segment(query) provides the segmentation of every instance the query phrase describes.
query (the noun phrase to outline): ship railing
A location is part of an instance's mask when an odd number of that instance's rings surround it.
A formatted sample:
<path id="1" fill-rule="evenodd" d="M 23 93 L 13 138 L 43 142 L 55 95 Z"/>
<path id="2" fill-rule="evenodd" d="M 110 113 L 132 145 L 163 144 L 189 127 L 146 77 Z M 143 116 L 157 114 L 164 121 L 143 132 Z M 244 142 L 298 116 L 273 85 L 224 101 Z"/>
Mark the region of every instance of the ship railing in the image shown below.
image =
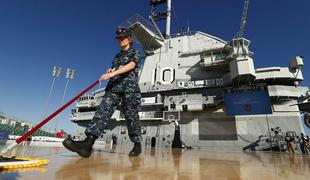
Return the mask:
<path id="1" fill-rule="evenodd" d="M 171 39 L 172 38 L 183 36 L 190 36 L 196 34 L 197 31 L 183 31 L 181 32 L 175 33 L 170 35 Z"/>
<path id="2" fill-rule="evenodd" d="M 120 24 L 119 23 L 119 27 L 125 27 L 129 28 L 135 24 L 139 23 L 146 27 L 147 28 L 154 33 L 155 33 L 155 35 L 162 38 L 163 40 L 163 37 L 160 31 L 157 29 L 155 25 L 154 25 L 150 22 L 146 20 L 138 14 L 136 14 L 132 16 L 131 17 L 124 21 Z"/>
<path id="3" fill-rule="evenodd" d="M 179 102 L 184 101 L 196 102 L 200 102 L 202 101 L 204 97 L 200 94 L 195 95 L 191 94 L 183 93 L 181 95 L 177 96 Z"/>
<path id="4" fill-rule="evenodd" d="M 85 96 L 80 97 L 77 101 L 78 103 L 81 102 L 87 102 L 95 98 L 94 97 L 93 95 L 87 95 Z"/>
<path id="5" fill-rule="evenodd" d="M 76 105 L 77 108 L 86 107 L 90 106 L 89 105 L 89 102 L 78 102 Z"/>
<path id="6" fill-rule="evenodd" d="M 163 118 L 163 111 L 141 111 L 143 112 L 139 112 L 139 118 L 142 120 L 162 120 Z M 123 112 L 121 112 L 119 118 L 120 119 L 122 120 L 125 119 L 125 116 Z"/>
<path id="7" fill-rule="evenodd" d="M 30 130 L 33 126 L 34 125 L 30 122 L 26 120 L 24 120 L 8 115 L 3 112 L 0 112 L 0 123 L 2 123 L 2 119 L 6 120 L 5 121 L 5 125 L 7 125 L 16 130 L 13 131 L 20 131 L 24 130 L 26 131 Z M 49 128 L 43 127 L 39 129 L 46 132 L 51 132 L 53 131 Z M 16 123 L 12 123 L 12 121 L 14 122 Z"/>
<path id="8" fill-rule="evenodd" d="M 82 117 L 89 116 L 93 116 L 95 113 L 95 111 L 91 111 L 93 112 L 79 112 L 75 114 L 77 115 L 75 115 L 77 118 Z"/>

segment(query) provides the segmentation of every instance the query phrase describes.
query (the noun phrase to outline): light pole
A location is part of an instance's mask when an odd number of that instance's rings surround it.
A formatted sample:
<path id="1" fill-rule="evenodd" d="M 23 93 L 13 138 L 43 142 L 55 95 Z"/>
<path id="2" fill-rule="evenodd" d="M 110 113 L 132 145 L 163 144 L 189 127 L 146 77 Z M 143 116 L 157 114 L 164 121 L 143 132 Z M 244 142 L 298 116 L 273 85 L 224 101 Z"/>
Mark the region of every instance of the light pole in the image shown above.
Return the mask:
<path id="1" fill-rule="evenodd" d="M 63 105 L 67 90 L 68 86 L 70 80 L 73 79 L 75 72 L 76 71 L 70 68 L 68 68 L 66 72 L 66 78 L 67 80 L 63 95 L 61 103 L 61 105 Z M 57 118 L 55 126 L 55 130 L 57 131 L 58 125 L 58 120 Z"/>
<path id="2" fill-rule="evenodd" d="M 52 84 L 50 89 L 48 97 L 46 103 L 44 112 L 43 117 L 44 118 L 45 118 L 48 110 L 49 101 L 51 96 L 54 85 L 56 78 L 60 76 L 61 72 L 61 67 L 54 66 L 52 74 L 53 78 Z"/>

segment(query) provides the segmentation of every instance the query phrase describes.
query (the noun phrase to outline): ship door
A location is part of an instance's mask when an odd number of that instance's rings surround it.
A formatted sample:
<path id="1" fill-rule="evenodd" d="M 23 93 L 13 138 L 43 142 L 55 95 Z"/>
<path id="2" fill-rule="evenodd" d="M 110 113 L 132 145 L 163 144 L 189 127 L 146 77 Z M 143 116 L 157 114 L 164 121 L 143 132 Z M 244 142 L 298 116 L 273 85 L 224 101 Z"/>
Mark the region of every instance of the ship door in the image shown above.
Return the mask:
<path id="1" fill-rule="evenodd" d="M 152 137 L 151 142 L 151 147 L 155 147 L 156 145 L 156 138 L 154 137 Z"/>

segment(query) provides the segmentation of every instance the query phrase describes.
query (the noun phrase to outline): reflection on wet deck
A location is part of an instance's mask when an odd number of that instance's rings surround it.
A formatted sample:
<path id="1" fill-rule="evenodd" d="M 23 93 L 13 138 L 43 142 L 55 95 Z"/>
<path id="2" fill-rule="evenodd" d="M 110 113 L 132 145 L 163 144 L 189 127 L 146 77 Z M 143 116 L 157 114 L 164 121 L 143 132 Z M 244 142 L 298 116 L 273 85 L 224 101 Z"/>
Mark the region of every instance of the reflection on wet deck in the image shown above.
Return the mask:
<path id="1" fill-rule="evenodd" d="M 64 179 L 79 179 L 83 180 L 92 179 L 139 179 L 143 180 L 148 179 L 164 180 L 179 179 L 241 179 L 293 179 L 297 180 L 308 179 L 310 176 L 310 156 L 294 155 L 291 156 L 286 153 L 279 153 L 263 152 L 253 153 L 231 152 L 221 152 L 201 150 L 182 150 L 160 149 L 145 149 L 140 157 L 128 157 L 127 153 L 131 148 L 122 148 L 118 147 L 114 148 L 104 147 L 95 151 L 91 157 L 87 159 L 81 158 L 77 155 L 67 151 L 61 147 L 20 146 L 15 150 L 14 154 L 32 157 L 48 158 L 50 162 L 47 166 L 43 167 L 28 169 L 22 169 L 11 171 L 1 172 L 0 179 Z"/>

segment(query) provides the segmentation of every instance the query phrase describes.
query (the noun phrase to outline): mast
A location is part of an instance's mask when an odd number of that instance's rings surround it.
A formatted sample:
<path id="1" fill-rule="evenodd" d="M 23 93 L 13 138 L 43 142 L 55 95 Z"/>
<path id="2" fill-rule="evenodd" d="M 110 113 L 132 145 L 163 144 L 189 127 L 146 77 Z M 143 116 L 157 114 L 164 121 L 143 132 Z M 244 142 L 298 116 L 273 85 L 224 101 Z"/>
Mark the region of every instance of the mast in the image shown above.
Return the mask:
<path id="1" fill-rule="evenodd" d="M 150 4 L 152 7 L 150 19 L 151 17 L 152 21 L 157 21 L 166 19 L 166 27 L 165 38 L 168 39 L 170 38 L 171 22 L 171 14 L 172 8 L 171 3 L 172 5 L 172 0 L 150 0 Z M 158 12 L 156 9 L 157 6 L 162 4 L 166 4 L 167 8 L 168 9 L 164 12 Z"/>
<path id="2" fill-rule="evenodd" d="M 167 0 L 167 11 L 166 26 L 166 35 L 169 39 L 170 37 L 170 32 L 171 18 L 171 0 Z"/>
<path id="3" fill-rule="evenodd" d="M 239 33 L 238 31 L 237 38 L 243 38 L 245 30 L 246 23 L 247 21 L 247 17 L 249 4 L 249 0 L 245 0 L 244 6 L 243 10 L 241 23 Z"/>

